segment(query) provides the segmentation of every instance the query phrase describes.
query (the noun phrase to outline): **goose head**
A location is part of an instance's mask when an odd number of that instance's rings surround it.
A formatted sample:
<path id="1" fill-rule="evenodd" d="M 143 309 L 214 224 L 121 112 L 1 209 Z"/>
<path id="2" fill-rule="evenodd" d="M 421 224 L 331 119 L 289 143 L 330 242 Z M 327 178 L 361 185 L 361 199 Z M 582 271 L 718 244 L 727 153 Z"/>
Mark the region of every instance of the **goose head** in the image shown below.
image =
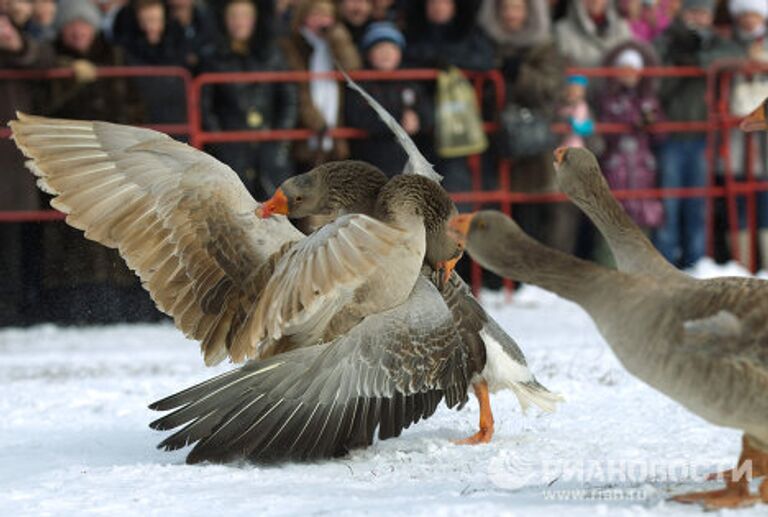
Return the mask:
<path id="1" fill-rule="evenodd" d="M 484 266 L 491 268 L 514 257 L 517 253 L 530 239 L 513 220 L 499 211 L 491 210 L 485 210 L 472 213 L 459 214 L 452 217 L 449 221 L 448 227 L 451 234 L 456 241 L 462 243 L 467 252 L 478 262 Z"/>
<path id="2" fill-rule="evenodd" d="M 768 98 L 766 98 L 756 109 L 742 120 L 740 124 L 740 129 L 745 132 L 764 131 L 768 130 Z"/>
<path id="3" fill-rule="evenodd" d="M 581 201 L 587 204 L 593 204 L 592 200 L 600 193 L 605 192 L 608 188 L 595 155 L 585 148 L 561 147 L 554 151 L 554 166 L 556 173 L 556 178 L 559 188 L 574 201 Z"/>
<path id="4" fill-rule="evenodd" d="M 336 217 L 360 207 L 367 199 L 372 205 L 379 191 L 388 180 L 385 174 L 375 166 L 361 161 L 346 160 L 325 163 L 307 172 L 285 180 L 270 199 L 263 203 L 258 211 L 258 215 L 265 218 L 275 214 L 285 215 L 295 219 L 318 215 Z"/>
<path id="5" fill-rule="evenodd" d="M 426 244 L 425 262 L 435 270 L 444 271 L 444 278 L 448 277 L 463 253 L 463 243 L 456 239 L 448 228 L 448 220 L 457 213 L 455 206 L 445 190 L 437 183 L 423 176 L 408 174 L 395 176 L 382 188 L 376 201 L 375 214 L 380 220 L 404 227 L 414 224 L 414 221 L 423 222 L 425 230 Z"/>

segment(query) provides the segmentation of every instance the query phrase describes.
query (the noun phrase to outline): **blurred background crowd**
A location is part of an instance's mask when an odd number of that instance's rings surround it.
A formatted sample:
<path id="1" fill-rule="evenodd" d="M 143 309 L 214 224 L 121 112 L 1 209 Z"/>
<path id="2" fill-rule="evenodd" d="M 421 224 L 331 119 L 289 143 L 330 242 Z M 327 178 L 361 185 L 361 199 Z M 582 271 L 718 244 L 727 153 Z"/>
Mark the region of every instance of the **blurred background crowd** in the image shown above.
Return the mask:
<path id="1" fill-rule="evenodd" d="M 318 72 L 334 70 L 336 62 L 348 70 L 417 68 L 501 71 L 506 85 L 503 139 L 493 139 L 483 158 L 483 188 L 496 188 L 496 158 L 512 158 L 511 190 L 522 192 L 555 191 L 550 151 L 557 145 L 586 146 L 598 153 L 608 182 L 616 189 L 706 186 L 705 133 L 650 133 L 646 128 L 655 121 L 706 121 L 705 78 L 683 77 L 656 80 L 641 76 L 643 68 L 659 66 L 705 66 L 721 58 L 768 61 L 768 0 L 179 0 L 0 0 L 0 69 L 70 68 L 72 77 L 42 81 L 0 80 L 0 118 L 8 121 L 16 109 L 47 116 L 103 120 L 131 124 L 172 124 L 187 121 L 187 108 L 183 82 L 173 77 L 97 78 L 97 68 L 113 66 L 180 66 L 192 73 L 303 70 Z M 287 177 L 326 161 L 351 158 L 372 162 L 390 175 L 400 171 L 406 158 L 384 126 L 359 98 L 334 80 L 318 79 L 305 83 L 230 83 L 205 87 L 199 106 L 205 131 L 307 128 L 315 135 L 307 141 L 215 144 L 205 149 L 231 166 L 258 199 L 266 198 Z M 84 240 L 76 231 L 56 222 L 0 224 L 0 325 L 28 324 L 41 321 L 84 322 L 147 320 L 159 317 L 145 293 L 114 251 Z M 438 91 L 434 81 L 367 81 L 362 85 L 393 114 L 437 167 L 450 191 L 473 190 L 466 157 L 441 157 L 434 143 Z M 670 261 L 687 268 L 703 257 L 707 248 L 704 199 L 626 200 L 625 207 Z M 610 259 L 604 246 L 569 204 L 518 204 L 514 216 L 528 232 L 550 245 L 604 262 Z M 11 141 L 0 141 L 0 210 L 35 210 L 46 204 Z M 763 177 L 765 141 L 746 147 L 734 131 L 731 165 L 738 178 L 749 151 Z M 758 196 L 760 258 L 768 270 L 768 198 Z M 622 68 L 621 77 L 599 80 L 565 73 L 568 66 Z M 369 132 L 366 140 L 331 138 L 328 129 L 353 126 Z M 594 132 L 595 121 L 631 124 L 632 131 L 601 136 Z M 762 84 L 759 76 L 745 76 L 733 95 L 747 95 Z M 491 99 L 480 107 L 487 120 L 500 118 Z M 554 135 L 548 129 L 555 120 L 565 122 L 569 133 Z M 730 250 L 720 242 L 716 253 L 726 258 Z"/>

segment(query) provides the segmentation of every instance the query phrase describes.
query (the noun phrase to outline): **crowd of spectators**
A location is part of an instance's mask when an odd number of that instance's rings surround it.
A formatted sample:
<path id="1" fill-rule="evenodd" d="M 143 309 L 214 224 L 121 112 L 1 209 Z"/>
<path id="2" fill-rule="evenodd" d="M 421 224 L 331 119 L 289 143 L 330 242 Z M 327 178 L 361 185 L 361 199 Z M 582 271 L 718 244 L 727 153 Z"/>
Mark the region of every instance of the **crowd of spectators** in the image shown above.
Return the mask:
<path id="1" fill-rule="evenodd" d="M 33 0 L 0 0 L 0 69 L 71 68 L 73 77 L 39 82 L 1 81 L 0 118 L 8 120 L 17 109 L 49 116 L 105 120 L 123 123 L 173 124 L 187 120 L 183 83 L 174 77 L 97 78 L 98 66 L 184 66 L 190 73 L 301 70 L 324 73 L 337 67 L 389 71 L 404 68 L 499 70 L 505 80 L 508 104 L 549 120 L 567 121 L 572 132 L 556 142 L 588 146 L 599 154 L 608 181 L 613 188 L 683 187 L 707 184 L 704 133 L 650 134 L 646 126 L 660 120 L 706 121 L 705 79 L 686 77 L 658 80 L 642 77 L 642 68 L 656 66 L 705 66 L 722 57 L 768 61 L 768 0 Z M 302 83 L 232 83 L 212 85 L 203 89 L 200 108 L 206 131 L 307 128 L 315 135 L 307 141 L 215 144 L 205 149 L 235 169 L 253 195 L 263 199 L 287 176 L 328 160 L 352 158 L 370 161 L 390 175 L 400 171 L 406 158 L 376 116 L 335 80 L 317 79 Z M 0 324 L 49 319 L 63 320 L 144 318 L 153 311 L 138 292 L 136 281 L 112 251 L 84 240 L 62 224 L 25 224 L 0 224 Z M 442 173 L 448 191 L 471 191 L 472 181 L 465 158 L 439 158 L 434 150 L 435 84 L 429 81 L 370 81 L 364 85 L 401 123 Z M 625 201 L 626 209 L 649 234 L 665 256 L 679 267 L 691 266 L 706 253 L 705 204 L 702 198 Z M 602 255 L 577 213 L 568 203 L 517 206 L 515 215 L 525 229 L 548 244 L 585 255 Z M 12 143 L 0 141 L 3 168 L 0 210 L 38 209 L 44 204 Z M 549 151 L 514 158 L 511 189 L 523 192 L 548 192 L 556 189 Z M 745 150 L 753 152 L 762 172 L 766 156 L 765 141 L 750 147 L 734 132 L 733 171 L 742 172 Z M 597 80 L 565 75 L 567 67 L 619 67 L 626 72 L 616 79 Z M 768 195 L 759 198 L 761 259 L 768 269 Z M 634 130 L 620 135 L 594 135 L 594 121 L 629 123 Z M 328 130 L 346 125 L 367 130 L 369 139 L 348 141 L 332 137 Z M 68 297 L 67 314 L 41 314 L 41 298 Z M 484 157 L 484 187 L 495 186 L 495 141 Z M 761 77 L 741 77 L 751 84 Z"/>

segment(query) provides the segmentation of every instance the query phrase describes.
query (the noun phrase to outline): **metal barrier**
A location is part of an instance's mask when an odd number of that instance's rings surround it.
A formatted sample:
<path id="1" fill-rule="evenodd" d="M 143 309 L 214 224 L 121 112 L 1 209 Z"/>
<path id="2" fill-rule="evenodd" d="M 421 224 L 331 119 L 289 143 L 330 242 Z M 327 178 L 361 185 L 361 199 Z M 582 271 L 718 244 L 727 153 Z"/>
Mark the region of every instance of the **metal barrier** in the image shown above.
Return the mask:
<path id="1" fill-rule="evenodd" d="M 655 133 L 686 132 L 705 132 L 708 138 L 707 155 L 709 186 L 696 188 L 652 189 L 613 191 L 618 199 L 680 197 L 706 197 L 708 209 L 707 227 L 711 256 L 714 231 L 712 201 L 716 198 L 724 198 L 728 207 L 729 230 L 734 257 L 738 259 L 736 199 L 740 196 L 747 196 L 747 223 L 753 238 L 750 267 L 754 270 L 754 237 L 756 226 L 755 193 L 768 190 L 766 183 L 755 181 L 751 169 L 747 170 L 747 182 L 735 182 L 731 170 L 726 170 L 724 186 L 715 186 L 715 165 L 718 159 L 729 154 L 729 139 L 721 137 L 737 122 L 728 111 L 729 78 L 734 71 L 764 71 L 768 68 L 736 62 L 722 62 L 705 69 L 691 67 L 679 68 L 647 68 L 641 74 L 654 77 L 698 77 L 707 80 L 708 120 L 697 122 L 660 122 L 649 125 L 647 131 Z M 315 133 L 305 129 L 208 132 L 203 129 L 200 102 L 202 88 L 216 84 L 239 82 L 306 82 L 316 77 L 329 77 L 341 80 L 341 74 L 334 72 L 313 75 L 307 72 L 264 72 L 203 74 L 192 79 L 185 69 L 166 67 L 120 67 L 99 69 L 99 77 L 177 76 L 183 79 L 187 94 L 188 123 L 168 126 L 148 126 L 174 134 L 187 134 L 191 145 L 199 148 L 208 143 L 254 141 L 299 140 L 311 138 Z M 499 159 L 497 163 L 498 185 L 497 190 L 482 190 L 481 155 L 467 157 L 472 177 L 473 191 L 451 194 L 456 202 L 470 203 L 477 207 L 493 203 L 509 214 L 514 204 L 560 202 L 567 199 L 558 193 L 523 193 L 510 191 L 513 167 L 509 160 Z M 349 75 L 361 82 L 376 80 L 396 81 L 400 80 L 433 81 L 439 72 L 435 70 L 401 70 L 393 72 L 357 71 Z M 467 72 L 480 98 L 489 83 L 494 93 L 496 109 L 500 112 L 506 102 L 505 84 L 502 75 L 496 70 L 484 73 Z M 48 79 L 73 77 L 70 68 L 44 71 L 0 70 L 0 79 Z M 39 221 L 62 218 L 57 211 L 48 210 L 20 212 L 0 211 L 0 222 Z M 597 78 L 615 77 L 623 73 L 616 69 L 586 68 L 567 71 Z M 367 133 L 353 128 L 341 127 L 330 130 L 330 135 L 339 138 L 364 138 Z M 622 133 L 633 129 L 630 125 L 598 123 L 595 131 L 603 134 Z M 476 289 L 480 286 L 481 272 L 476 265 L 472 271 L 472 284 Z M 485 130 L 491 134 L 498 129 L 497 121 L 485 122 Z M 553 132 L 564 133 L 568 130 L 564 123 L 553 124 Z M 0 136 L 8 136 L 5 128 Z"/>

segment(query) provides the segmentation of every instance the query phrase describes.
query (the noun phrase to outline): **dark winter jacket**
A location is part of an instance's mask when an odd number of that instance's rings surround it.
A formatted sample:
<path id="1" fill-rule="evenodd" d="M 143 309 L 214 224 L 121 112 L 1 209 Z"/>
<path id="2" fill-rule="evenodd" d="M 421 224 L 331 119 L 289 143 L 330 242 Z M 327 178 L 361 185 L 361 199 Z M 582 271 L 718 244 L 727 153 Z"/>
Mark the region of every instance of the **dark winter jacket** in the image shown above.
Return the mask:
<path id="1" fill-rule="evenodd" d="M 3 137 L 0 141 L 0 160 L 2 164 L 0 196 L 0 210 L 33 210 L 39 208 L 38 193 L 33 176 L 25 170 L 23 157 L 11 140 Z M 0 50 L 0 69 L 35 69 L 52 67 L 55 63 L 55 56 L 53 50 L 49 44 L 36 41 L 27 36 L 22 36 L 23 46 L 20 52 L 14 53 Z M 38 108 L 34 105 L 33 90 L 41 86 L 40 82 L 9 80 L 2 80 L 0 84 L 0 123 L 4 124 L 15 117 L 15 111 L 36 112 Z"/>
<path id="2" fill-rule="evenodd" d="M 54 117 L 101 120 L 120 123 L 133 124 L 141 123 L 144 119 L 144 109 L 135 89 L 131 87 L 130 82 L 123 78 L 111 78 L 109 79 L 99 79 L 93 82 L 79 82 L 74 79 L 64 79 L 51 81 L 49 98 L 43 111 L 45 115 Z M 84 59 L 98 67 L 121 66 L 125 64 L 123 51 L 108 44 L 102 36 L 98 35 L 87 53 L 79 54 L 66 47 L 58 39 L 55 45 L 57 66 L 70 67 L 75 60 Z"/>
<path id="3" fill-rule="evenodd" d="M 712 31 L 698 32 L 689 29 L 678 17 L 663 34 L 656 40 L 655 47 L 662 64 L 668 66 L 695 66 L 706 67 L 717 59 L 734 55 L 739 52 L 734 44 L 722 38 Z M 706 102 L 706 77 L 680 77 L 663 79 L 659 93 L 664 113 L 669 119 L 675 121 L 705 121 L 708 117 Z M 702 136 L 698 133 L 679 133 L 670 136 L 670 138 L 682 139 Z"/>
<path id="4" fill-rule="evenodd" d="M 132 84 L 137 90 L 145 105 L 146 111 L 146 123 L 164 124 L 181 123 L 187 119 L 184 84 L 181 79 L 174 77 L 143 77 L 131 79 Z M 180 28 L 174 24 L 168 24 L 159 45 L 151 45 L 147 40 L 143 32 L 139 32 L 134 35 L 133 39 L 125 41 L 125 64 L 131 66 L 171 66 L 186 67 L 186 58 L 183 35 Z"/>
<path id="5" fill-rule="evenodd" d="M 450 64 L 463 69 L 478 70 L 490 70 L 494 64 L 494 48 L 488 36 L 476 24 L 477 2 L 470 0 L 456 2 L 456 15 L 452 21 L 443 25 L 433 24 L 426 19 L 424 0 L 409 2 L 409 11 L 407 21 L 406 39 L 407 43 L 404 56 L 404 66 L 415 68 L 443 68 Z"/>
<path id="6" fill-rule="evenodd" d="M 651 78 L 643 77 L 635 87 L 630 89 L 615 80 L 609 80 L 603 83 L 603 90 L 598 97 L 598 120 L 602 122 L 628 124 L 636 128 L 630 133 L 605 135 L 606 150 L 601 159 L 602 170 L 612 189 L 640 189 L 655 188 L 657 184 L 657 164 L 651 147 L 652 135 L 646 131 L 645 125 L 662 120 L 659 102 L 656 92 L 656 82 Z M 658 227 L 663 221 L 663 209 L 660 199 L 634 199 L 621 201 L 623 205 L 632 218 L 642 227 Z M 644 66 L 658 66 L 658 61 L 652 49 L 640 43 L 632 41 L 619 46 L 607 55 L 603 66 L 612 67 L 618 55 L 626 49 L 635 49 L 643 56 Z"/>
<path id="7" fill-rule="evenodd" d="M 370 162 L 389 175 L 401 173 L 407 160 L 407 156 L 391 131 L 361 97 L 355 93 L 351 93 L 346 97 L 345 118 L 348 126 L 362 129 L 368 132 L 369 137 L 363 140 L 350 140 L 351 158 Z M 417 83 L 394 81 L 363 82 L 363 87 L 398 121 L 402 120 L 403 112 L 409 108 L 413 109 L 419 117 L 420 132 L 413 136 L 419 149 L 429 145 L 423 141 L 431 139 L 431 133 L 434 122 L 434 111 L 429 101 L 425 100 L 423 88 Z"/>
<path id="8" fill-rule="evenodd" d="M 241 82 L 208 86 L 203 89 L 203 111 L 205 130 L 212 131 L 254 129 L 291 129 L 295 127 L 297 116 L 297 88 L 295 83 L 245 83 Z M 274 45 L 265 44 L 245 54 L 233 51 L 230 47 L 222 47 L 203 66 L 204 72 L 253 72 L 286 70 L 284 54 Z"/>

